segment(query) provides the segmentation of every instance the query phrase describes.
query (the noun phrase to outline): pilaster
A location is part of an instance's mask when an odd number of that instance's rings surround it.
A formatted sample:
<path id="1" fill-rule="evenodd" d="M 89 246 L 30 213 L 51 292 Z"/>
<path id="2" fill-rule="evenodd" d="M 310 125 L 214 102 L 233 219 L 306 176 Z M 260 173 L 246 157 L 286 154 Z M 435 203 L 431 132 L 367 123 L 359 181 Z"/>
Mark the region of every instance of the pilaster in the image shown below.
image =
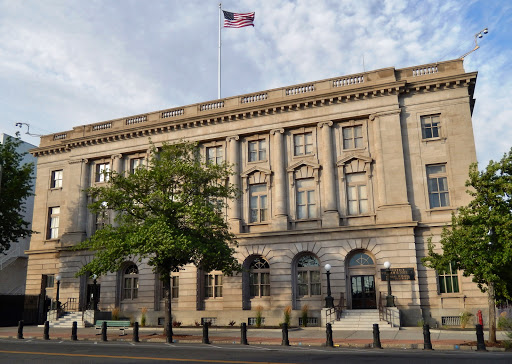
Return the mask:
<path id="1" fill-rule="evenodd" d="M 284 139 L 284 128 L 271 130 L 270 134 L 273 135 L 273 147 L 272 152 L 274 164 L 273 168 L 274 170 L 274 179 L 273 183 L 275 194 L 275 212 L 272 221 L 272 230 L 279 231 L 288 230 L 287 194 L 286 172 L 285 167 L 285 154 L 283 137 Z"/>
<path id="2" fill-rule="evenodd" d="M 323 202 L 322 227 L 335 227 L 340 225 L 339 213 L 337 207 L 337 199 L 334 163 L 334 151 L 331 128 L 334 122 L 330 121 L 325 121 L 318 123 L 318 127 L 321 131 L 321 139 L 319 145 L 319 154 L 321 155 L 323 191 Z"/>
<path id="3" fill-rule="evenodd" d="M 233 174 L 229 178 L 229 183 L 234 186 L 240 191 L 240 176 L 239 143 L 239 136 L 228 136 L 226 140 L 228 147 L 228 162 L 233 165 Z M 233 233 L 240 233 L 242 230 L 240 204 L 240 197 L 238 198 L 228 200 L 228 223 Z"/>

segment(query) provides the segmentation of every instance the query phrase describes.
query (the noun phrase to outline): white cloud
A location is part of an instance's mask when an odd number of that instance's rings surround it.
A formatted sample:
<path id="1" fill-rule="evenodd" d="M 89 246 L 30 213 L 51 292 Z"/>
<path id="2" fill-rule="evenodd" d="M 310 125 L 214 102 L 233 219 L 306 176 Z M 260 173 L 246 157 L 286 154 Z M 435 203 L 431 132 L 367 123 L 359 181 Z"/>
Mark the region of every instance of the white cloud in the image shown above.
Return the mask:
<path id="1" fill-rule="evenodd" d="M 129 1 L 118 2 L 90 1 L 26 0 L 22 2 L 0 0 L 0 81 L 5 86 L 0 92 L 0 105 L 5 115 L 1 122 L 2 131 L 12 132 L 14 121 L 25 121 L 45 132 L 70 129 L 74 126 L 139 113 L 214 99 L 217 94 L 218 3 L 195 0 L 184 2 L 153 1 L 149 2 Z M 511 5 L 480 0 L 468 2 L 433 0 L 420 1 L 282 0 L 267 2 L 243 1 L 224 3 L 224 8 L 235 12 L 256 11 L 255 28 L 223 29 L 223 97 L 363 71 L 363 55 L 366 70 L 388 67 L 404 67 L 455 58 L 473 48 L 473 35 L 487 25 L 491 31 L 482 42 L 482 48 L 465 60 L 466 71 L 479 70 L 476 92 L 477 102 L 474 115 L 475 135 L 479 160 L 498 159 L 510 146 L 512 135 L 507 126 L 512 112 L 508 100 L 512 85 L 511 77 L 507 73 L 510 68 Z"/>

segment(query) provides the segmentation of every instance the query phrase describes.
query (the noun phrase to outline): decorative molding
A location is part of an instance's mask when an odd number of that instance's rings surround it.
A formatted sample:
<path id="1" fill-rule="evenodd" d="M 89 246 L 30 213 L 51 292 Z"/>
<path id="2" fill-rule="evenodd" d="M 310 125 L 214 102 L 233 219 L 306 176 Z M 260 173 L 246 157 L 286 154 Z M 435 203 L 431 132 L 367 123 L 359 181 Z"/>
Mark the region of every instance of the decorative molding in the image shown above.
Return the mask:
<path id="1" fill-rule="evenodd" d="M 285 130 L 283 129 L 285 128 L 278 128 L 276 129 L 272 129 L 270 132 L 271 135 L 273 135 L 277 133 L 283 134 Z"/>
<path id="2" fill-rule="evenodd" d="M 318 123 L 317 126 L 319 128 L 321 128 L 326 125 L 330 127 L 333 125 L 333 122 L 329 120 L 330 121 L 323 121 Z"/>

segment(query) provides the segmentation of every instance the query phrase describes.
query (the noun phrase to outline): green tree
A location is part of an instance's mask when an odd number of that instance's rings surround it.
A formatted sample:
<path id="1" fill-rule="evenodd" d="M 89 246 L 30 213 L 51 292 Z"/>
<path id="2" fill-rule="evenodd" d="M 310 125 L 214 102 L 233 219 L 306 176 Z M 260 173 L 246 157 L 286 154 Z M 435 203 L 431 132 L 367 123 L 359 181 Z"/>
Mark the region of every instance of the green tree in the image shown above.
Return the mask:
<path id="1" fill-rule="evenodd" d="M 229 230 L 223 213 L 227 199 L 235 198 L 237 190 L 226 182 L 232 172 L 227 164 L 218 165 L 205 163 L 200 156 L 198 145 L 186 142 L 180 142 L 175 144 L 164 144 L 158 149 L 151 143 L 151 154 L 147 166 L 141 166 L 132 173 L 108 172 L 108 184 L 103 187 L 92 187 L 88 190 L 94 202 L 88 207 L 95 214 L 115 213 L 114 222 L 96 231 L 92 237 L 78 245 L 76 249 L 88 249 L 94 251 L 95 257 L 76 274 L 80 275 L 89 272 L 100 275 L 109 272 L 116 272 L 126 260 L 142 261 L 144 258 L 162 280 L 166 294 L 165 304 L 166 308 L 165 318 L 167 339 L 170 340 L 172 332 L 170 273 L 191 262 L 205 272 L 213 270 L 221 270 L 228 275 L 240 269 L 240 265 L 233 256 L 236 243 L 234 236 Z"/>
<path id="2" fill-rule="evenodd" d="M 496 342 L 496 326 L 495 309 L 496 297 L 502 297 L 511 298 L 510 283 L 508 278 L 512 264 L 512 149 L 498 162 L 490 161 L 488 166 L 483 171 L 479 171 L 476 164 L 471 165 L 466 186 L 471 188 L 467 191 L 474 199 L 466 206 L 458 209 L 457 213 L 452 215 L 451 227 L 444 227 L 440 242 L 442 253 L 438 253 L 435 245 L 429 240 L 427 257 L 423 258 L 423 265 L 442 271 L 451 261 L 455 268 L 463 270 L 464 276 L 472 276 L 473 281 L 478 284 L 480 289 L 488 294 L 489 318 L 489 342 Z"/>
<path id="3" fill-rule="evenodd" d="M 3 144 L 0 142 L 0 253 L 2 253 L 10 248 L 11 243 L 16 243 L 21 239 L 31 235 L 33 232 L 29 227 L 30 223 L 24 220 L 25 206 L 27 198 L 33 195 L 32 188 L 32 183 L 33 163 L 22 164 L 22 160 L 26 153 L 19 153 L 18 148 L 22 143 L 17 134 L 16 138 L 7 136 Z"/>

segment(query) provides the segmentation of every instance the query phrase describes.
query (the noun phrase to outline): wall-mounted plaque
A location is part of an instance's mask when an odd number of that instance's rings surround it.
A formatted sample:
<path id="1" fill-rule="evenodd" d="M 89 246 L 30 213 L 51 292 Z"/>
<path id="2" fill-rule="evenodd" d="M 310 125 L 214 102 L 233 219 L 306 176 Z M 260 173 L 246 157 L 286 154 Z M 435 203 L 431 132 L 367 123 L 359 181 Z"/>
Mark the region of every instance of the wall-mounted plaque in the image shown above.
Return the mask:
<path id="1" fill-rule="evenodd" d="M 402 280 L 415 280 L 415 277 L 414 268 L 390 268 L 390 279 L 391 281 Z M 386 276 L 386 269 L 381 269 L 381 280 L 383 281 L 387 281 Z"/>

